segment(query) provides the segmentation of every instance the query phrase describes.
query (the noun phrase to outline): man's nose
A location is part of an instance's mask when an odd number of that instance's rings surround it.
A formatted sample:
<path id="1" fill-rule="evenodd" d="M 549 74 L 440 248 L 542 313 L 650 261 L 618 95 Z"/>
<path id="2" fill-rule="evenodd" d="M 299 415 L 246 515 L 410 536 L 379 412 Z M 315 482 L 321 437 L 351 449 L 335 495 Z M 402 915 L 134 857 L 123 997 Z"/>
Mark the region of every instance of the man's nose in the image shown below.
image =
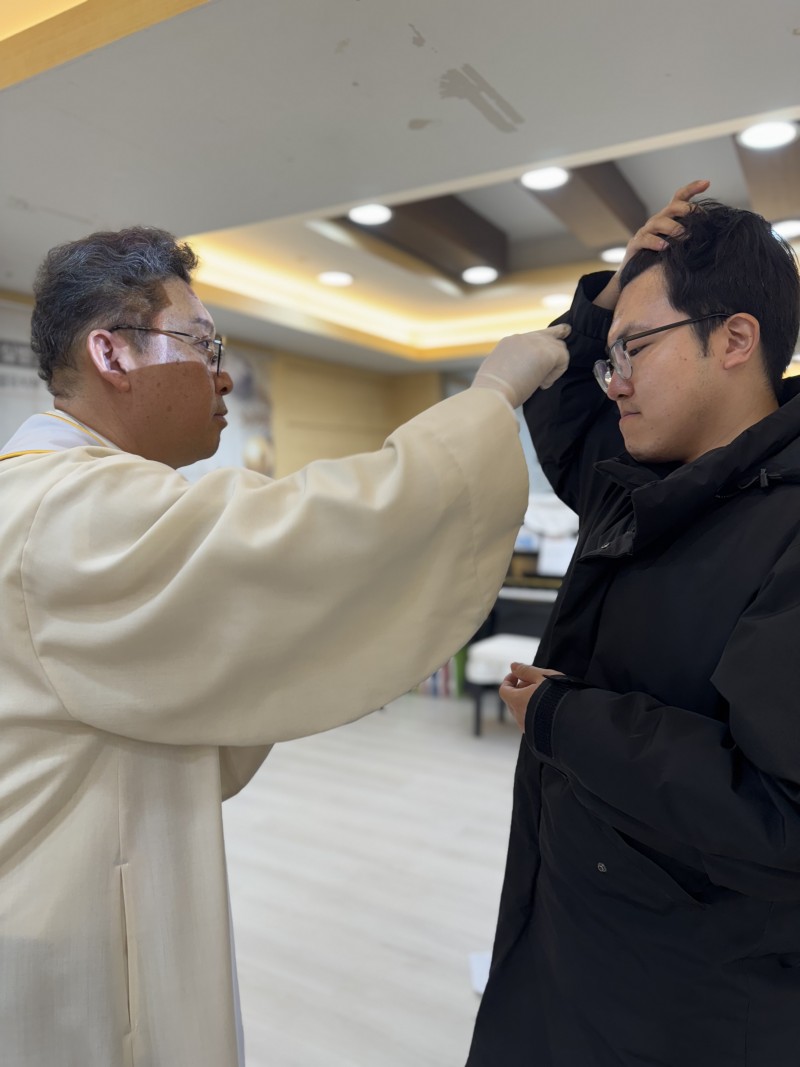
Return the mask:
<path id="1" fill-rule="evenodd" d="M 226 395 L 233 391 L 234 386 L 233 381 L 229 373 L 225 370 L 221 370 L 215 377 L 215 386 L 217 395 Z"/>
<path id="2" fill-rule="evenodd" d="M 612 373 L 607 392 L 610 399 L 616 400 L 624 396 L 630 396 L 633 391 L 632 379 L 625 379 L 616 370 Z"/>

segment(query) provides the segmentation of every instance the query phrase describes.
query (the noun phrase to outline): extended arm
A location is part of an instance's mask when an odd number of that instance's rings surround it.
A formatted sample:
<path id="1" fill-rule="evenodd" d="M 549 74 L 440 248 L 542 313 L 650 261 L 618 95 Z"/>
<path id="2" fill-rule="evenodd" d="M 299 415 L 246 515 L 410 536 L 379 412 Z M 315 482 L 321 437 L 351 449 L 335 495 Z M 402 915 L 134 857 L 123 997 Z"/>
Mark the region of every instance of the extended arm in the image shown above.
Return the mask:
<path id="1" fill-rule="evenodd" d="M 608 271 L 581 278 L 570 310 L 562 319 L 572 327 L 566 342 L 569 353 L 569 364 L 565 372 L 549 390 L 535 392 L 525 405 L 524 413 L 534 447 L 543 470 L 557 495 L 581 516 L 589 505 L 588 494 L 591 490 L 593 466 L 597 460 L 617 455 L 623 448 L 616 409 L 599 388 L 593 376 L 593 364 L 603 357 L 612 313 L 593 304 L 594 297 L 608 285 L 612 276 Z"/>
<path id="2" fill-rule="evenodd" d="M 163 467 L 126 454 L 81 462 L 44 497 L 29 535 L 21 577 L 31 635 L 40 664 L 70 717 L 124 736 L 176 744 L 259 745 L 304 735 L 353 720 L 407 691 L 465 643 L 489 611 L 504 576 L 527 500 L 527 474 L 515 420 L 505 401 L 489 390 L 472 389 L 436 406 L 399 429 L 379 452 L 315 464 L 275 483 L 249 472 L 230 469 L 213 472 L 193 486 Z"/>

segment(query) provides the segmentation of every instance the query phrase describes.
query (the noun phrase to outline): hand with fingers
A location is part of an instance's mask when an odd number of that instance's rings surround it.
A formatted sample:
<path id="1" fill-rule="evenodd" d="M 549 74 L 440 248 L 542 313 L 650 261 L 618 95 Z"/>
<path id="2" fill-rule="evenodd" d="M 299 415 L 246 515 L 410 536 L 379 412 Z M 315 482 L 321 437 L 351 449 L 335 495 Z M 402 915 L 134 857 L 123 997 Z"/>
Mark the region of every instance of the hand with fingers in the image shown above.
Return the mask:
<path id="1" fill-rule="evenodd" d="M 568 324 L 560 324 L 545 329 L 503 338 L 481 364 L 472 383 L 472 387 L 489 388 L 501 393 L 513 407 L 518 407 L 538 388 L 548 388 L 565 371 L 568 360 L 568 351 L 563 339 L 571 332 Z"/>
<path id="2" fill-rule="evenodd" d="M 524 732 L 525 728 L 525 720 L 528 704 L 535 691 L 547 678 L 560 675 L 559 671 L 516 663 L 512 663 L 509 674 L 505 677 L 499 689 L 500 697 L 509 709 L 520 729 Z"/>
<path id="3" fill-rule="evenodd" d="M 666 238 L 678 237 L 684 231 L 680 219 L 692 210 L 691 199 L 707 190 L 710 184 L 709 180 L 695 180 L 677 190 L 668 204 L 650 218 L 633 236 L 627 244 L 625 255 L 619 267 L 607 285 L 593 302 L 598 306 L 611 310 L 615 307 L 620 294 L 619 277 L 624 267 L 636 252 L 646 249 L 658 252 L 663 251 L 667 246 Z"/>

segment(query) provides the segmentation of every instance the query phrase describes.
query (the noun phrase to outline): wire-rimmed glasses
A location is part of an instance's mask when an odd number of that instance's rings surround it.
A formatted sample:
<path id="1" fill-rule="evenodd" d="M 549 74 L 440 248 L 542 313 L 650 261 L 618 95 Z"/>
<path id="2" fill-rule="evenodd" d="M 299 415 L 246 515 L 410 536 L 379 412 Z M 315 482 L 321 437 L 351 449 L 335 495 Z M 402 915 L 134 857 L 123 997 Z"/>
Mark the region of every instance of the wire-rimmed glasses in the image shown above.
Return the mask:
<path id="1" fill-rule="evenodd" d="M 631 361 L 637 353 L 629 351 L 628 346 L 633 341 L 682 326 L 693 324 L 715 318 L 730 318 L 729 313 L 715 313 L 694 318 L 690 318 L 633 334 L 626 337 L 619 337 L 607 349 L 609 358 L 605 360 L 598 360 L 594 365 L 593 370 L 595 378 L 603 391 L 607 393 L 614 371 L 624 380 L 630 379 L 632 375 L 632 365 Z"/>
<path id="2" fill-rule="evenodd" d="M 209 368 L 215 375 L 219 375 L 225 348 L 222 338 L 218 335 L 214 337 L 198 337 L 194 335 L 178 331 L 124 324 L 119 324 L 109 328 L 109 332 L 115 332 L 125 330 L 156 333 L 177 338 L 185 343 L 190 344 L 206 356 Z"/>

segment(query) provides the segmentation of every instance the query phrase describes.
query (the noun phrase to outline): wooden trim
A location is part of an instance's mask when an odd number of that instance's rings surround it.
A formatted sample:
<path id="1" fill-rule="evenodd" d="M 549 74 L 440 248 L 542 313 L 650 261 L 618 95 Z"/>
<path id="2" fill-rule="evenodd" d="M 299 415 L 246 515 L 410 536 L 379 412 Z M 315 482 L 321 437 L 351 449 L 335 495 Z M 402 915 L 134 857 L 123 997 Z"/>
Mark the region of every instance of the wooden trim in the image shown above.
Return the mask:
<path id="1" fill-rule="evenodd" d="M 78 5 L 0 42 L 0 89 L 4 89 L 134 33 L 208 3 L 210 0 L 124 0 L 86 0 Z"/>
<path id="2" fill-rule="evenodd" d="M 733 142 L 747 186 L 752 210 L 760 214 L 773 223 L 786 219 L 800 217 L 800 138 L 785 146 L 765 151 L 754 150 L 740 144 L 734 136 Z"/>
<path id="3" fill-rule="evenodd" d="M 614 162 L 604 162 L 574 169 L 567 184 L 552 190 L 529 191 L 531 195 L 551 211 L 588 250 L 597 251 L 616 245 L 625 245 L 636 230 L 643 225 L 648 216 L 647 208 Z"/>
<path id="4" fill-rule="evenodd" d="M 462 284 L 461 275 L 466 268 L 477 265 L 492 265 L 501 274 L 506 273 L 508 261 L 508 239 L 504 232 L 453 195 L 395 205 L 391 219 L 379 226 L 367 227 L 352 222 L 346 217 L 333 220 L 335 224 L 352 233 L 366 233 L 373 243 L 382 242 L 399 250 L 402 255 L 414 257 L 460 285 L 464 292 L 471 288 Z"/>
<path id="5" fill-rule="evenodd" d="M 11 290 L 0 289 L 0 303 L 16 304 L 25 307 L 33 308 L 35 301 L 31 295 Z"/>

